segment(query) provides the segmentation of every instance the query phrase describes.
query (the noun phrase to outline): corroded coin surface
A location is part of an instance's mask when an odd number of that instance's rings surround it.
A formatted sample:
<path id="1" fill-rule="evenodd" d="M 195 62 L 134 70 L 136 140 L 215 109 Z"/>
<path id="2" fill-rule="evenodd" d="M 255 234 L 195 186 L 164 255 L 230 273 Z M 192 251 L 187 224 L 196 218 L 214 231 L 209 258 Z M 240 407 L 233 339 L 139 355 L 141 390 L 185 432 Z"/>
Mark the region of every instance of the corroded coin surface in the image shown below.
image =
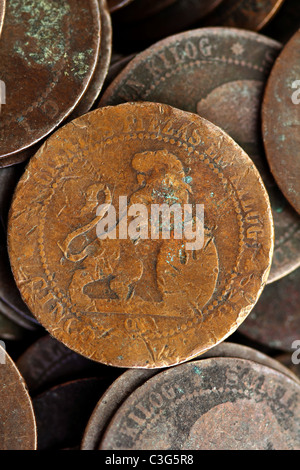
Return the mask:
<path id="1" fill-rule="evenodd" d="M 273 225 L 268 196 L 258 172 L 245 152 L 223 131 L 198 116 L 156 103 L 129 103 L 114 107 L 102 108 L 77 119 L 54 134 L 32 159 L 17 188 L 10 214 L 9 235 L 9 252 L 15 278 L 25 302 L 51 334 L 76 351 L 95 360 L 116 366 L 155 368 L 179 363 L 206 351 L 236 330 L 254 306 L 267 280 L 273 252 Z M 165 221 L 156 231 L 152 218 L 152 209 L 164 203 L 168 209 L 176 203 L 179 208 L 204 206 L 204 226 L 201 244 L 189 246 L 185 228 L 181 236 L 175 235 L 175 225 L 170 224 L 169 239 L 162 238 Z M 106 210 L 111 207 L 114 214 L 106 239 L 101 238 L 104 228 L 99 231 L 99 224 L 106 224 Z M 138 222 L 131 210 L 133 205 L 141 207 L 146 217 Z M 192 226 L 200 225 L 202 215 L 193 211 Z M 141 224 L 144 234 L 134 232 L 134 224 Z M 124 197 L 129 211 L 124 207 Z"/>
<path id="2" fill-rule="evenodd" d="M 213 26 L 228 26 L 257 31 L 263 28 L 273 17 L 277 12 L 285 0 L 223 0 L 220 6 L 211 14 L 206 23 Z"/>
<path id="3" fill-rule="evenodd" d="M 15 161 L 14 156 L 43 138 L 56 128 L 72 111 L 86 90 L 96 66 L 100 42 L 100 21 L 98 0 L 79 0 L 75 2 L 71 0 L 10 0 L 7 4 L 4 27 L 2 33 L 0 47 L 1 72 L 0 77 L 6 88 L 6 104 L 1 107 L 0 138 L 0 166 L 5 166 Z"/>
<path id="4" fill-rule="evenodd" d="M 0 450 L 34 450 L 36 447 L 36 425 L 31 401 L 23 380 L 15 365 L 9 356 L 0 345 Z"/>
<path id="5" fill-rule="evenodd" d="M 150 379 L 133 393 L 119 409 L 108 428 L 100 446 L 100 450 L 154 450 L 266 450 L 270 449 L 287 450 L 295 450 L 300 448 L 300 385 L 283 375 L 264 366 L 240 359 L 226 358 L 216 358 L 184 364 L 161 373 Z"/>
<path id="6" fill-rule="evenodd" d="M 277 60 L 271 73 L 266 90 L 263 106 L 263 130 L 265 147 L 268 160 L 273 174 L 284 195 L 300 215 L 300 212 L 300 134 L 300 29 L 288 43 Z"/>
<path id="7" fill-rule="evenodd" d="M 106 91 L 101 101 L 100 105 L 113 105 L 125 101 L 134 101 L 145 100 L 165 103 L 187 111 L 195 112 L 222 128 L 242 147 L 255 163 L 265 183 L 272 205 L 275 231 L 275 246 L 273 262 L 268 282 L 273 282 L 300 266 L 300 218 L 280 192 L 270 172 L 264 151 L 261 135 L 261 105 L 265 85 L 274 61 L 281 49 L 280 44 L 263 36 L 254 33 L 225 28 L 206 28 L 177 35 L 163 40 L 137 56 L 117 78 Z M 183 93 L 181 83 L 185 84 Z"/>

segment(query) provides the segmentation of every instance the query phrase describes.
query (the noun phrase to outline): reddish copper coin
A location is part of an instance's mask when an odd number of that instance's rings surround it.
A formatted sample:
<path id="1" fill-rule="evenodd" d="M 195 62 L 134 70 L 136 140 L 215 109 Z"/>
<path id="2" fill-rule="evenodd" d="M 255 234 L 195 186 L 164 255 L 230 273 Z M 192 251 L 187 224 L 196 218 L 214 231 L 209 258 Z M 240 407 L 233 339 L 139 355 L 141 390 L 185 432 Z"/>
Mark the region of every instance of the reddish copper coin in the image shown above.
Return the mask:
<path id="1" fill-rule="evenodd" d="M 1 35 L 4 19 L 5 15 L 6 1 L 7 0 L 0 0 L 0 35 Z"/>
<path id="2" fill-rule="evenodd" d="M 108 6 L 111 13 L 112 13 L 126 6 L 132 2 L 134 0 L 108 0 Z"/>
<path id="3" fill-rule="evenodd" d="M 273 251 L 273 226 L 269 200 L 260 176 L 249 157 L 227 134 L 198 116 L 156 103 L 129 103 L 118 106 L 99 109 L 73 121 L 53 135 L 32 159 L 16 190 L 10 215 L 9 242 L 10 257 L 17 284 L 26 303 L 51 334 L 73 350 L 95 360 L 115 366 L 157 368 L 185 361 L 209 349 L 235 331 L 254 306 L 268 277 Z M 111 203 L 116 208 L 116 225 L 128 223 L 119 204 L 122 196 L 127 197 L 129 204 L 144 204 L 147 215 L 154 204 L 200 204 L 205 206 L 205 227 L 202 247 L 188 252 L 185 235 L 181 239 L 143 238 L 121 238 L 102 240 L 97 237 L 96 226 L 105 217 L 102 208 L 97 216 L 98 205 Z"/>
<path id="4" fill-rule="evenodd" d="M 98 0 L 101 24 L 101 38 L 99 56 L 97 65 L 91 81 L 86 92 L 85 93 L 80 102 L 67 120 L 72 120 L 90 111 L 101 91 L 108 72 L 111 59 L 112 47 L 112 29 L 111 18 L 108 9 L 106 0 Z"/>
<path id="5" fill-rule="evenodd" d="M 227 26 L 234 27 L 256 31 L 258 31 L 264 27 L 274 16 L 284 2 L 284 0 L 224 0 L 221 4 L 209 17 L 205 23 L 212 26 Z"/>
<path id="6" fill-rule="evenodd" d="M 280 188 L 287 199 L 299 214 L 300 212 L 300 137 L 299 139 L 300 118 L 300 29 L 288 43 L 277 60 L 271 73 L 266 89 L 263 106 L 263 133 L 266 152 L 269 164 L 272 172 Z"/>
<path id="7" fill-rule="evenodd" d="M 239 331 L 248 337 L 256 341 L 274 348 L 286 351 L 291 351 L 293 342 L 299 339 L 300 325 L 300 293 L 299 289 L 300 281 L 300 268 L 284 278 L 271 285 L 267 286 L 253 311 Z"/>
<path id="8" fill-rule="evenodd" d="M 96 67 L 100 42 L 100 18 L 97 0 L 79 0 L 75 2 L 70 0 L 41 0 L 24 2 L 20 0 L 10 0 L 7 5 L 4 28 L 2 32 L 0 47 L 1 79 L 6 84 L 6 104 L 2 106 L 0 128 L 0 166 L 6 166 L 14 156 L 38 142 L 56 128 L 72 111 L 86 90 Z"/>
<path id="9" fill-rule="evenodd" d="M 100 445 L 101 450 L 212 450 L 235 450 L 300 449 L 300 385 L 287 377 L 269 368 L 246 360 L 231 358 L 215 358 L 185 364 L 160 373 L 149 380 L 129 397 L 116 413 L 110 424 Z"/>
<path id="10" fill-rule="evenodd" d="M 125 101 L 134 101 L 145 100 L 166 103 L 187 111 L 195 112 L 222 128 L 243 148 L 252 159 L 260 172 L 268 191 L 273 211 L 275 230 L 275 248 L 273 262 L 268 282 L 272 282 L 286 275 L 300 266 L 300 217 L 288 204 L 275 183 L 270 171 L 265 156 L 261 136 L 261 103 L 266 82 L 275 59 L 281 48 L 279 43 L 254 33 L 225 28 L 206 28 L 185 33 L 163 40 L 137 56 L 116 79 L 103 95 L 100 105 L 113 105 Z M 185 82 L 185 93 L 182 93 L 182 82 Z"/>
<path id="11" fill-rule="evenodd" d="M 22 378 L 14 363 L 4 350 L 0 345 L 0 450 L 36 450 L 36 424 L 31 401 Z"/>

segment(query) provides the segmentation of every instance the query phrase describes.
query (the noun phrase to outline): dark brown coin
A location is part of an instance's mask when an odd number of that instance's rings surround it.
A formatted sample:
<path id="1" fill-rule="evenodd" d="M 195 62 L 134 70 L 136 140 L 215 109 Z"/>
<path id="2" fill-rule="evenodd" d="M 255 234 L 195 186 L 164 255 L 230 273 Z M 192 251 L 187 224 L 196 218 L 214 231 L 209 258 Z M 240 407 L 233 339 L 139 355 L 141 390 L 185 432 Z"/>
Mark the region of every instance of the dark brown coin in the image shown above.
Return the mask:
<path id="1" fill-rule="evenodd" d="M 135 56 L 135 54 L 134 54 L 127 56 L 123 56 L 117 60 L 111 63 L 106 80 L 104 86 L 104 91 L 113 81 L 124 69 L 128 64 Z"/>
<path id="2" fill-rule="evenodd" d="M 254 306 L 267 281 L 273 252 L 273 226 L 269 200 L 261 179 L 251 160 L 229 136 L 212 124 L 198 116 L 156 103 L 129 103 L 118 106 L 99 109 L 81 117 L 57 131 L 31 160 L 16 190 L 10 217 L 9 240 L 10 256 L 17 284 L 27 305 L 51 334 L 70 348 L 94 360 L 115 366 L 157 368 L 185 361 L 209 349 L 235 331 Z M 120 221 L 128 227 L 123 210 L 119 205 L 121 196 L 126 197 L 129 205 L 142 204 L 147 217 L 154 204 L 165 204 L 168 209 L 176 200 L 177 206 L 202 204 L 205 208 L 205 224 L 202 242 L 197 246 L 188 247 L 185 232 L 177 240 L 172 229 L 171 239 L 149 238 L 119 235 Z M 105 212 L 98 204 L 113 204 L 116 211 L 116 239 L 99 239 L 96 226 L 103 221 Z"/>
<path id="3" fill-rule="evenodd" d="M 273 262 L 268 282 L 273 282 L 300 266 L 300 218 L 288 204 L 276 185 L 270 172 L 265 156 L 261 136 L 261 121 L 260 117 L 263 92 L 271 67 L 280 50 L 280 45 L 276 42 L 257 34 L 224 28 L 208 28 L 184 33 L 162 41 L 137 56 L 111 85 L 105 93 L 100 104 L 105 105 L 113 105 L 125 101 L 134 101 L 143 100 L 166 103 L 187 111 L 195 112 L 222 128 L 237 141 L 252 159 L 260 172 L 268 191 L 272 205 L 275 228 L 275 248 Z M 182 83 L 185 83 L 185 93 L 182 92 Z"/>
<path id="4" fill-rule="evenodd" d="M 112 46 L 112 28 L 111 19 L 107 5 L 106 0 L 98 0 L 101 23 L 101 38 L 99 56 L 96 68 L 91 81 L 86 92 L 85 93 L 80 102 L 67 120 L 72 120 L 90 111 L 101 91 L 109 68 L 111 58 Z"/>
<path id="5" fill-rule="evenodd" d="M 95 405 L 105 390 L 106 385 L 100 378 L 88 378 L 66 383 L 52 388 L 33 399 L 33 403 L 37 426 L 38 436 L 38 450 L 58 450 L 66 448 L 72 448 L 76 446 L 80 443 L 85 426 Z"/>
<path id="6" fill-rule="evenodd" d="M 264 34 L 277 40 L 284 44 L 288 42 L 291 37 L 296 33 L 300 26 L 300 15 L 299 0 L 285 0 L 279 14 L 275 16 L 271 22 L 263 30 L 263 34 Z"/>
<path id="7" fill-rule="evenodd" d="M 53 338 L 48 335 L 38 340 L 27 349 L 17 361 L 17 366 L 25 381 L 31 395 L 35 395 L 49 388 L 64 382 L 81 378 L 93 377 L 97 376 L 102 378 L 103 382 L 109 383 L 116 378 L 118 374 L 117 369 L 109 368 L 87 359 L 75 353 Z"/>
<path id="8" fill-rule="evenodd" d="M 298 342 L 298 350 L 295 350 L 293 354 L 284 354 L 277 357 L 276 359 L 286 367 L 288 367 L 298 378 L 300 381 L 300 342 Z"/>
<path id="9" fill-rule="evenodd" d="M 224 0 L 221 4 L 209 17 L 205 23 L 206 25 L 217 26 L 227 26 L 234 27 L 256 31 L 258 31 L 264 27 L 273 17 L 277 12 L 285 0 Z"/>
<path id="10" fill-rule="evenodd" d="M 0 340 L 11 340 L 15 341 L 23 339 L 25 335 L 25 330 L 12 321 L 8 319 L 5 315 L 2 314 L 1 307 L 1 301 L 0 304 Z"/>
<path id="11" fill-rule="evenodd" d="M 1 35 L 4 19 L 5 15 L 6 1 L 7 0 L 0 0 L 0 35 Z"/>
<path id="12" fill-rule="evenodd" d="M 112 13 L 118 10 L 131 3 L 134 0 L 108 0 L 108 6 L 111 13 Z"/>
<path id="13" fill-rule="evenodd" d="M 300 385 L 287 377 L 267 367 L 246 360 L 230 358 L 215 358 L 181 365 L 158 374 L 136 390 L 125 402 L 116 413 L 107 430 L 100 446 L 100 450 L 155 450 L 267 450 L 273 449 L 300 450 Z"/>
<path id="14" fill-rule="evenodd" d="M 14 363 L 4 349 L 0 345 L 0 450 L 35 450 L 36 446 L 36 425 L 31 401 L 22 378 Z"/>
<path id="15" fill-rule="evenodd" d="M 300 325 L 300 268 L 284 278 L 271 285 L 267 286 L 253 311 L 239 331 L 248 337 L 263 344 L 265 344 L 273 348 L 291 352 L 293 342 L 299 339 Z"/>
<path id="16" fill-rule="evenodd" d="M 299 214 L 300 212 L 300 160 L 299 155 L 300 133 L 299 134 L 300 119 L 300 29 L 288 43 L 277 60 L 272 71 L 267 86 L 263 106 L 263 131 L 265 147 L 267 156 L 271 170 L 280 188 L 287 199 Z"/>
<path id="17" fill-rule="evenodd" d="M 99 52 L 100 38 L 100 18 L 97 0 L 79 0 L 75 2 L 71 0 L 38 0 L 29 4 L 19 0 L 10 0 L 7 4 L 4 27 L 2 33 L 0 46 L 1 80 L 6 84 L 6 104 L 2 106 L 0 128 L 0 166 L 6 166 L 14 155 L 31 146 L 54 130 L 72 111 L 86 90 L 94 72 Z"/>
<path id="18" fill-rule="evenodd" d="M 136 370 L 127 371 L 118 378 L 107 390 L 101 398 L 92 414 L 85 431 L 81 447 L 82 450 L 96 450 L 100 443 L 107 427 L 114 415 L 125 401 L 135 390 L 146 382 L 151 377 L 159 373 L 158 370 Z M 297 377 L 285 367 L 278 362 L 254 349 L 236 344 L 224 342 L 218 345 L 197 359 L 205 359 L 215 357 L 227 357 L 245 359 L 256 362 L 259 364 L 267 366 L 282 373 L 297 381 Z"/>

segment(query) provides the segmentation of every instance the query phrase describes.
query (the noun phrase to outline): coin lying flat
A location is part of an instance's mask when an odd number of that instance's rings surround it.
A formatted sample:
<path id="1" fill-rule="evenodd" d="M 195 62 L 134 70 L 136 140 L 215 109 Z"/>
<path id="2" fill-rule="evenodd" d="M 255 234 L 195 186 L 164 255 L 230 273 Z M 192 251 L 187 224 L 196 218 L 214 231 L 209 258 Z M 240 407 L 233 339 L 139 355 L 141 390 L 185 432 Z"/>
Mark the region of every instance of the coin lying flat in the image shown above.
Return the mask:
<path id="1" fill-rule="evenodd" d="M 72 111 L 86 90 L 96 67 L 100 42 L 100 18 L 97 0 L 79 0 L 75 2 L 68 0 L 59 1 L 42 0 L 26 2 L 19 0 L 12 0 L 7 3 L 4 27 L 2 33 L 0 46 L 1 80 L 6 84 L 6 104 L 2 106 L 0 128 L 0 166 L 8 166 L 13 159 L 14 155 L 31 146 L 53 131 Z"/>
<path id="2" fill-rule="evenodd" d="M 263 28 L 273 17 L 278 11 L 285 0 L 224 0 L 221 4 L 209 17 L 206 22 L 207 25 L 218 26 L 228 26 L 257 31 Z"/>
<path id="3" fill-rule="evenodd" d="M 255 163 L 265 183 L 272 205 L 275 231 L 275 246 L 273 262 L 268 282 L 272 282 L 286 275 L 300 266 L 300 217 L 288 204 L 275 183 L 268 166 L 263 147 L 261 136 L 261 104 L 264 88 L 272 66 L 281 48 L 280 44 L 263 36 L 254 33 L 225 28 L 205 28 L 184 33 L 165 39 L 136 56 L 105 92 L 99 105 L 114 105 L 126 101 L 134 101 L 145 100 L 165 103 L 187 111 L 195 112 L 222 128 L 242 147 Z M 182 92 L 182 83 L 185 83 L 185 93 Z"/>
<path id="4" fill-rule="evenodd" d="M 101 442 L 105 431 L 114 415 L 125 401 L 135 390 L 146 382 L 151 377 L 159 373 L 159 370 L 141 370 L 135 369 L 126 371 L 118 378 L 113 383 L 102 396 L 92 414 L 85 431 L 81 446 L 81 450 L 96 450 Z M 227 357 L 245 359 L 256 362 L 259 364 L 267 366 L 286 375 L 292 379 L 298 381 L 297 376 L 284 366 L 277 361 L 251 348 L 231 343 L 225 342 L 218 345 L 197 359 L 205 359 L 215 357 Z"/>
<path id="5" fill-rule="evenodd" d="M 1 33 L 3 25 L 5 13 L 6 4 L 6 0 L 0 0 L 0 36 L 1 34 Z"/>
<path id="6" fill-rule="evenodd" d="M 300 213 L 300 170 L 299 147 L 300 140 L 299 136 L 300 114 L 300 29 L 288 43 L 277 60 L 272 71 L 267 86 L 263 106 L 263 131 L 265 148 L 269 164 L 272 172 L 280 188 L 285 196 L 298 213 Z"/>
<path id="7" fill-rule="evenodd" d="M 226 358 L 216 358 L 184 364 L 160 373 L 149 380 L 135 391 L 118 410 L 111 422 L 100 445 L 100 450 L 135 450 L 139 449 L 182 450 L 257 450 L 278 449 L 295 450 L 300 448 L 300 385 L 283 375 L 264 366 L 240 359 Z"/>
<path id="8" fill-rule="evenodd" d="M 291 351 L 294 341 L 299 340 L 300 324 L 300 293 L 299 289 L 300 281 L 300 268 L 273 284 L 267 286 L 253 311 L 239 330 L 243 334 L 252 339 L 276 349 L 287 351 Z"/>
<path id="9" fill-rule="evenodd" d="M 73 350 L 97 361 L 116 366 L 156 368 L 185 361 L 209 349 L 235 331 L 254 306 L 267 280 L 273 252 L 273 225 L 268 197 L 259 174 L 248 156 L 227 134 L 198 116 L 156 103 L 131 103 L 118 106 L 99 109 L 73 121 L 53 135 L 32 159 L 16 190 L 10 215 L 9 234 L 9 252 L 15 278 L 24 300 L 36 317 L 51 334 Z M 148 216 L 153 204 L 165 204 L 168 208 L 176 201 L 180 209 L 185 204 L 205 206 L 205 224 L 202 241 L 197 245 L 187 245 L 186 230 L 177 240 L 170 231 L 171 240 L 134 235 L 124 238 L 124 232 L 112 239 L 103 240 L 97 236 L 97 226 L 103 222 L 108 203 L 116 209 L 116 225 L 128 226 L 119 197 L 126 197 L 129 205 L 142 204 Z M 193 224 L 200 224 L 201 216 L 197 212 Z"/>
<path id="10" fill-rule="evenodd" d="M 36 426 L 32 404 L 23 380 L 14 363 L 4 349 L 0 345 L 0 450 L 34 450 L 36 447 Z"/>

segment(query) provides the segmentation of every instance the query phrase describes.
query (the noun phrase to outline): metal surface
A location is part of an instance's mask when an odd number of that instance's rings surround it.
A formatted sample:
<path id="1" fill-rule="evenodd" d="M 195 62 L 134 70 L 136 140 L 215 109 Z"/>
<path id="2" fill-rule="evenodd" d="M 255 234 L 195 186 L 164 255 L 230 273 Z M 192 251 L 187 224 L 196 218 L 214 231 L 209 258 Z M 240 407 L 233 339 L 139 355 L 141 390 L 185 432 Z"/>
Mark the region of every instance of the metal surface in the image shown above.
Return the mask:
<path id="1" fill-rule="evenodd" d="M 15 365 L 9 356 L 0 345 L 0 355 L 1 359 L 0 368 L 0 450 L 35 450 L 36 446 L 36 424 L 31 401 L 23 380 Z"/>
<path id="2" fill-rule="evenodd" d="M 253 308 L 266 283 L 273 253 L 273 222 L 268 197 L 259 174 L 244 151 L 224 132 L 200 117 L 168 106 L 151 103 L 132 103 L 94 111 L 65 126 L 50 138 L 30 162 L 17 188 L 10 214 L 9 235 L 9 252 L 15 278 L 24 300 L 36 316 L 52 335 L 77 352 L 97 361 L 116 366 L 156 368 L 183 362 L 209 349 L 235 331 Z M 128 196 L 129 205 L 144 203 L 147 211 L 156 203 L 205 204 L 204 246 L 193 254 L 185 245 L 187 240 L 136 239 L 134 244 L 131 239 L 99 240 L 95 228 L 105 215 L 95 213 L 99 203 L 112 203 L 123 221 L 123 213 L 119 211 L 119 196 Z"/>
<path id="3" fill-rule="evenodd" d="M 280 188 L 287 199 L 299 214 L 300 212 L 300 155 L 299 144 L 300 140 L 299 136 L 300 116 L 300 84 L 299 80 L 300 72 L 300 28 L 285 47 L 276 62 L 270 76 L 266 89 L 263 106 L 263 134 L 266 153 L 271 170 Z"/>
<path id="4" fill-rule="evenodd" d="M 40 0 L 27 4 L 20 0 L 10 0 L 7 4 L 5 20 L 5 27 L 2 32 L 0 47 L 1 79 L 6 84 L 6 104 L 1 107 L 0 138 L 0 166 L 5 166 L 9 163 L 20 161 L 19 152 L 28 148 L 49 134 L 70 114 L 86 90 L 94 72 L 99 54 L 100 38 L 100 18 L 97 0 L 58 1 Z"/>
<path id="5" fill-rule="evenodd" d="M 112 13 L 126 6 L 132 2 L 134 0 L 108 0 L 108 6 L 111 13 Z"/>
<path id="6" fill-rule="evenodd" d="M 100 446 L 101 450 L 186 450 L 300 450 L 300 385 L 280 373 L 261 365 L 240 359 L 230 358 L 214 358 L 182 365 L 163 372 L 150 379 L 133 393 L 118 410 L 107 430 Z"/>
<path id="7" fill-rule="evenodd" d="M 0 36 L 1 34 L 3 25 L 5 16 L 6 0 L 0 0 Z"/>

